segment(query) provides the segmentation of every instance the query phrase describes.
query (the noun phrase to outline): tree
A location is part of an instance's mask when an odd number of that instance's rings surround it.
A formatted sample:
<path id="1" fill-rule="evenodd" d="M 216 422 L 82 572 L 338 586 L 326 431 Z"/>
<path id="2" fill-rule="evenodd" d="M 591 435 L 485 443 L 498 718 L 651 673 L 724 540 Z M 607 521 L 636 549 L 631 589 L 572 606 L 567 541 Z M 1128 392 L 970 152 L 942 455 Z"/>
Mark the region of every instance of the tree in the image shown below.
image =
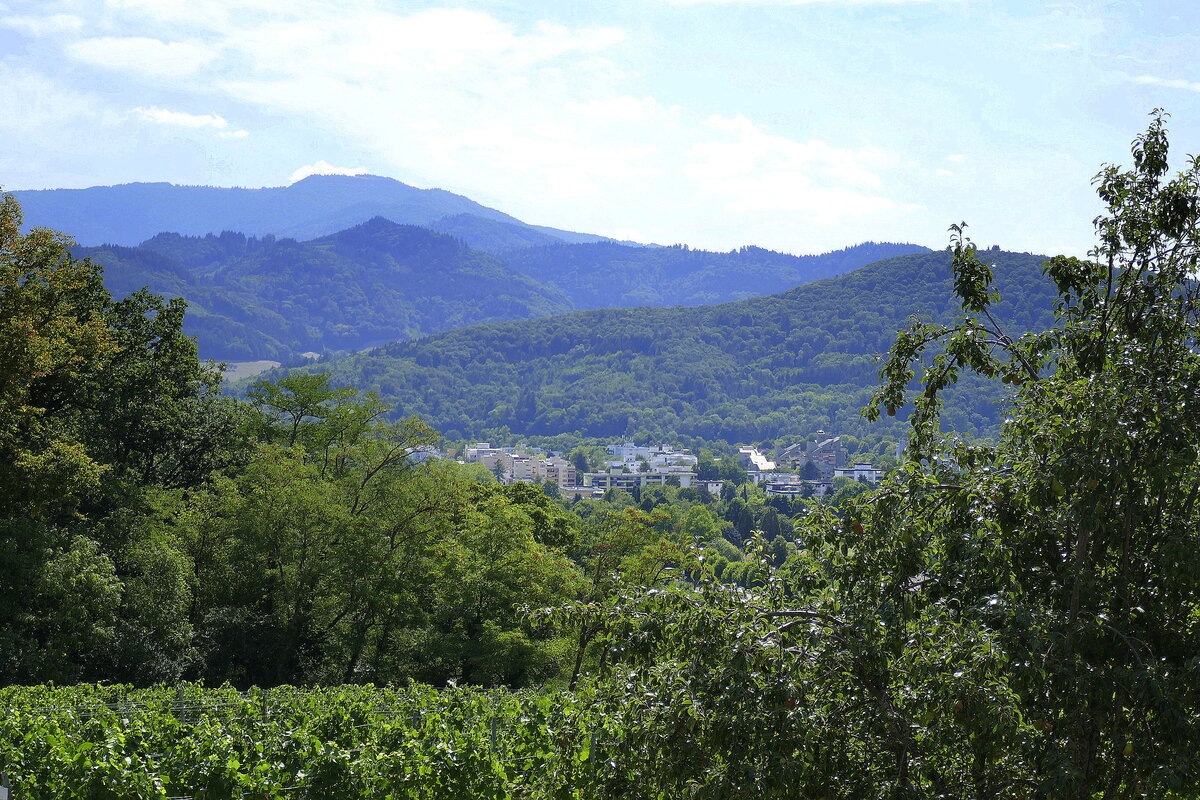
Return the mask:
<path id="1" fill-rule="evenodd" d="M 900 798 L 1040 798 L 1195 797 L 1200 784 L 1200 681 L 1195 680 L 1200 641 L 1200 510 L 1200 290 L 1200 165 L 1193 157 L 1183 173 L 1169 180 L 1164 116 L 1157 112 L 1148 130 L 1134 141 L 1132 168 L 1105 167 L 1096 182 L 1108 212 L 1095 221 L 1099 243 L 1088 260 L 1055 256 L 1043 268 L 1057 289 L 1056 326 L 1017 339 L 996 323 L 992 268 L 979 258 L 962 225 L 952 226 L 954 288 L 964 312 L 952 325 L 918 322 L 900 334 L 882 370 L 883 384 L 866 410 L 870 418 L 914 404 L 906 460 L 873 494 L 807 513 L 797 554 L 779 572 L 762 563 L 753 595 L 703 582 L 700 593 L 672 592 L 609 604 L 608 626 L 595 640 L 611 643 L 612 681 L 601 685 L 612 714 L 637 729 L 635 754 L 656 765 L 656 789 L 705 796 L 876 796 Z M 1008 417 L 998 442 L 975 442 L 940 429 L 942 393 L 970 372 L 1011 385 Z M 635 696 L 691 697 L 662 711 L 656 727 L 637 722 Z"/>
<path id="2" fill-rule="evenodd" d="M 1200 164 L 1166 181 L 1168 146 L 1163 115 L 1157 113 L 1148 131 L 1133 142 L 1133 168 L 1105 167 L 1096 181 L 1108 211 L 1095 222 L 1099 241 L 1089 260 L 1055 256 L 1044 268 L 1057 287 L 1056 328 L 1014 340 L 992 318 L 991 268 L 979 259 L 962 226 L 952 226 L 955 288 L 965 313 L 953 326 L 917 324 L 900 335 L 883 370 L 884 383 L 867 412 L 903 406 L 916 363 L 921 372 L 904 475 L 850 515 L 860 566 L 846 568 L 862 591 L 854 604 L 889 602 L 889 615 L 872 614 L 883 628 L 880 671 L 893 720 L 934 718 L 893 738 L 894 784 L 911 795 L 944 791 L 994 798 L 1022 786 L 1036 795 L 1072 798 L 1151 796 L 1195 791 L 1200 760 L 1194 746 L 1200 691 L 1191 674 L 1200 648 L 1200 551 L 1194 545 L 1200 489 L 1200 409 L 1196 267 L 1200 262 Z M 962 442 L 939 431 L 940 394 L 965 370 L 997 377 L 1014 387 L 1009 418 L 996 445 Z M 898 657 L 883 657 L 888 647 L 936 632 L 942 642 L 928 660 L 901 645 Z M 900 668 L 913 703 L 900 700 Z M 948 755 L 956 747 L 971 755 L 957 762 Z"/>
<path id="3" fill-rule="evenodd" d="M 20 207 L 9 194 L 0 196 L 0 652 L 0 681 L 74 680 L 86 677 L 117 678 L 176 675 L 185 641 L 170 655 L 163 653 L 177 606 L 167 585 L 176 585 L 170 565 L 176 562 L 169 542 L 142 540 L 141 526 L 122 516 L 139 510 L 156 487 L 197 487 L 213 470 L 242 461 L 247 448 L 237 404 L 218 395 L 219 370 L 197 358 L 195 342 L 182 333 L 183 301 L 166 301 L 142 291 L 115 302 L 102 284 L 100 267 L 72 256 L 68 237 L 38 227 L 22 235 Z M 135 668 L 115 653 L 156 652 L 176 666 L 145 663 Z M 159 572 L 161 594 L 149 586 L 153 572 Z"/>

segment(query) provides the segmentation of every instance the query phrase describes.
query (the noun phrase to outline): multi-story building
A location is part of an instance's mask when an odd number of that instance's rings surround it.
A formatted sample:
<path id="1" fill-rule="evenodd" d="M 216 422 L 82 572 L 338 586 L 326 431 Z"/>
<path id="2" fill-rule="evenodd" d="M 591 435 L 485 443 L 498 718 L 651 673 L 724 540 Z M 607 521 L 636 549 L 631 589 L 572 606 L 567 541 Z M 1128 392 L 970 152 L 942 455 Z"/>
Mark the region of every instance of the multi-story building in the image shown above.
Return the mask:
<path id="1" fill-rule="evenodd" d="M 667 485 L 671 478 L 677 478 L 680 487 L 690 487 L 697 476 L 692 472 L 646 472 L 640 473 L 632 472 L 628 473 L 612 470 L 608 472 L 587 473 L 583 475 L 584 485 L 605 489 L 612 488 L 630 489 L 636 487 L 656 486 Z"/>
<path id="2" fill-rule="evenodd" d="M 505 476 L 505 482 L 510 483 L 521 481 L 532 482 L 535 478 L 534 466 L 535 462 L 531 456 L 513 453 L 504 453 L 501 457 L 501 463 Z"/>
<path id="3" fill-rule="evenodd" d="M 606 461 L 606 466 L 627 467 L 634 471 L 644 471 L 643 464 L 652 469 L 658 467 L 695 466 L 698 460 L 690 451 L 676 448 L 670 445 L 661 444 L 654 447 L 637 445 L 631 441 L 622 444 L 606 446 L 606 450 L 614 456 L 614 460 Z"/>
<path id="4" fill-rule="evenodd" d="M 884 476 L 884 470 L 880 468 L 875 468 L 871 463 L 856 463 L 853 467 L 837 468 L 834 471 L 834 477 L 845 477 L 857 480 L 861 479 L 871 483 L 877 483 Z"/>
<path id="5" fill-rule="evenodd" d="M 755 448 L 743 447 L 738 450 L 738 462 L 746 471 L 751 481 L 757 484 L 763 480 L 764 476 L 776 470 L 776 464 Z"/>
<path id="6" fill-rule="evenodd" d="M 544 460 L 539 460 L 535 467 L 535 478 L 541 482 L 549 481 L 553 482 L 561 488 L 576 486 L 577 475 L 575 466 L 570 462 L 558 457 L 551 457 Z"/>
<path id="7" fill-rule="evenodd" d="M 806 450 L 806 456 L 811 461 L 824 463 L 836 467 L 842 463 L 842 454 L 840 444 L 840 436 L 829 436 L 822 430 L 817 430 L 816 435 L 816 440 L 808 444 Z"/>

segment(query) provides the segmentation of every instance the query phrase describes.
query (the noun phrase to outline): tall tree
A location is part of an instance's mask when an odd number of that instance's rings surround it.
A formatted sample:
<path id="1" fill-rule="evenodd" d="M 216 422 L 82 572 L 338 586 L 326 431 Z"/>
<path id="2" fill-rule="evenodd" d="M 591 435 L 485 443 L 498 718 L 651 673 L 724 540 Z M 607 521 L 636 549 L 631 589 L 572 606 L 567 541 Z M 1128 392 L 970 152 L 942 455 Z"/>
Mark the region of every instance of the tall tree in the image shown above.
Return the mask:
<path id="1" fill-rule="evenodd" d="M 1200 162 L 1169 179 L 1164 117 L 1157 113 L 1147 132 L 1134 140 L 1132 168 L 1106 167 L 1096 182 L 1108 212 L 1096 220 L 1099 243 L 1088 260 L 1056 257 L 1044 266 L 1059 291 L 1053 329 L 1017 338 L 995 321 L 991 268 L 976 254 L 961 225 L 953 227 L 954 285 L 963 313 L 952 325 L 918 323 L 898 336 L 867 414 L 896 413 L 913 399 L 912 433 L 904 465 L 873 494 L 808 512 L 796 556 L 778 573 L 763 562 L 752 594 L 703 581 L 699 591 L 625 597 L 607 607 L 612 679 L 601 685 L 615 719 L 632 729 L 630 752 L 654 765 L 654 790 L 714 797 L 731 795 L 923 798 L 1058 798 L 1195 797 L 1200 783 L 1200 683 L 1195 679 L 1200 642 L 1200 393 Z M 1013 387 L 1003 433 L 996 443 L 970 442 L 940 427 L 942 393 L 971 371 Z M 639 720 L 637 697 L 688 697 L 655 710 L 654 722 Z"/>
<path id="2" fill-rule="evenodd" d="M 9 194 L 0 198 L 0 653 L 0 680 L 67 680 L 83 677 L 126 677 L 112 672 L 116 653 L 132 642 L 166 641 L 170 620 L 146 611 L 164 597 L 143 591 L 146 574 L 172 561 L 160 546 L 137 539 L 142 527 L 113 517 L 140 505 L 148 488 L 197 486 L 216 467 L 236 461 L 243 447 L 236 404 L 217 395 L 218 370 L 198 360 L 194 342 L 182 334 L 183 301 L 165 302 L 144 292 L 115 303 L 103 286 L 98 266 L 72 257 L 68 237 L 39 228 L 22 235 L 20 208 Z"/>

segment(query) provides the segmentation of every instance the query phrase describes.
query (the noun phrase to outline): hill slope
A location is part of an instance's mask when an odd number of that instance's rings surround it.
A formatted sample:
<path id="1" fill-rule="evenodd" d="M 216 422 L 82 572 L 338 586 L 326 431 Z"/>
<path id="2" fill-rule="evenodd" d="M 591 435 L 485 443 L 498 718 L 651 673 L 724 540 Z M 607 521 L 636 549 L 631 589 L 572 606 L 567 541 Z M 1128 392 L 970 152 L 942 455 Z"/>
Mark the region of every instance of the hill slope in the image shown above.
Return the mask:
<path id="1" fill-rule="evenodd" d="M 919 245 L 870 242 L 820 255 L 795 256 L 755 247 L 746 247 L 728 252 L 713 252 L 678 246 L 654 248 L 632 248 L 609 242 L 581 244 L 558 244 L 517 250 L 504 254 L 507 264 L 539 281 L 563 289 L 578 309 L 642 306 L 703 305 L 771 294 L 819 279 L 835 276 L 884 258 L 929 250 Z"/>
<path id="2" fill-rule="evenodd" d="M 877 381 L 876 355 L 886 351 L 911 313 L 944 318 L 954 313 L 948 253 L 940 252 L 901 256 L 772 296 L 696 308 L 646 308 L 576 312 L 549 319 L 481 325 L 380 348 L 321 366 L 334 372 L 335 382 L 375 390 L 405 413 L 418 413 L 450 437 L 499 436 L 507 432 L 538 435 L 573 434 L 655 440 L 695 437 L 711 440 L 756 441 L 824 429 L 856 434 L 869 431 L 857 411 Z M 1040 272 L 1041 256 L 988 251 L 1003 299 L 995 311 L 1015 331 L 1046 327 L 1051 321 L 1052 284 Z M 990 433 L 997 420 L 999 387 L 969 379 L 952 399 L 946 418 L 949 425 L 970 433 Z M 900 424 L 890 419 L 871 430 Z"/>
<path id="3" fill-rule="evenodd" d="M 468 248 L 454 238 L 423 229 L 376 218 L 352 228 L 307 242 L 229 233 L 201 238 L 162 233 L 137 248 L 114 247 L 77 248 L 77 253 L 105 266 L 105 283 L 118 297 L 147 284 L 153 291 L 187 299 L 190 307 L 184 330 L 198 337 L 202 356 L 225 360 L 286 359 L 306 350 L 356 349 L 480 322 L 540 316 L 567 311 L 571 306 L 564 294 L 512 271 L 491 255 Z"/>
<path id="4" fill-rule="evenodd" d="M 165 183 L 139 183 L 88 188 L 17 191 L 12 193 L 22 205 L 26 224 L 70 232 L 81 245 L 119 244 L 129 247 L 165 230 L 194 236 L 236 230 L 251 236 L 273 235 L 304 240 L 333 233 L 380 215 L 403 224 L 424 226 L 446 217 L 466 215 L 527 230 L 535 241 L 601 241 L 604 237 L 533 226 L 462 196 L 438 189 L 419 189 L 389 178 L 374 176 L 313 175 L 289 186 L 254 189 L 188 186 Z"/>

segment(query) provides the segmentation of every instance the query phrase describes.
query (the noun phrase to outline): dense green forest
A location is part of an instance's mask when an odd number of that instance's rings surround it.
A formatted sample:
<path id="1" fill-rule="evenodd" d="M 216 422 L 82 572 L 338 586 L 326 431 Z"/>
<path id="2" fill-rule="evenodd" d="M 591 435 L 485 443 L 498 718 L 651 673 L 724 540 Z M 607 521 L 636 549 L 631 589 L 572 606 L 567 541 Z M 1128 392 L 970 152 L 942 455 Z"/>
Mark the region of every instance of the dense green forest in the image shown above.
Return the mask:
<path id="1" fill-rule="evenodd" d="M 794 507 L 785 500 L 771 505 L 757 489 L 716 498 L 672 487 L 564 505 L 528 483 L 501 487 L 485 468 L 412 458 L 413 451 L 438 441 L 437 433 L 415 417 L 389 422 L 391 407 L 372 395 L 332 386 L 325 375 L 299 375 L 255 384 L 241 401 L 220 393 L 220 373 L 197 357 L 196 343 L 183 332 L 185 303 L 139 292 L 115 301 L 101 283 L 99 267 L 71 255 L 66 238 L 45 230 L 19 235 L 19 206 L 8 196 L 2 208 L 0 333 L 0 613 L 0 682 L 122 680 L 141 683 L 189 678 L 242 686 L 290 683 L 422 680 L 520 685 L 567 678 L 581 667 L 582 648 L 569 630 L 531 629 L 522 608 L 553 607 L 630 582 L 663 585 L 676 572 L 685 543 L 708 547 L 723 564 L 742 561 L 741 545 L 757 526 L 769 531 L 779 562 L 786 557 Z M 255 245 L 241 237 L 227 237 L 213 246 Z M 746 480 L 726 455 L 732 486 Z M 744 568 L 731 566 L 726 580 L 742 581 Z"/>
<path id="2" fill-rule="evenodd" d="M 200 237 L 160 234 L 133 248 L 107 246 L 76 249 L 76 254 L 104 265 L 107 286 L 119 297 L 147 285 L 155 291 L 185 298 L 191 311 L 185 324 L 187 333 L 198 338 L 203 356 L 220 360 L 291 359 L 304 351 L 352 350 L 479 322 L 543 316 L 572 308 L 564 293 L 510 270 L 492 255 L 468 248 L 453 237 L 376 218 L 344 231 L 306 242 L 229 233 Z"/>
<path id="3" fill-rule="evenodd" d="M 507 253 L 504 260 L 510 267 L 567 293 L 576 309 L 589 309 L 643 306 L 705 305 L 776 293 L 820 279 L 835 276 L 884 258 L 929 250 L 917 245 L 868 242 L 821 255 L 796 256 L 748 246 L 726 253 L 694 250 L 682 245 L 657 248 L 630 248 L 614 242 L 599 243 L 529 247 Z"/>
<path id="4" fill-rule="evenodd" d="M 638 304 L 662 305 L 765 293 L 855 268 L 885 254 L 921 249 L 914 246 L 865 244 L 824 255 L 797 257 L 754 248 L 725 253 L 605 244 L 560 244 L 562 248 L 536 248 L 535 260 L 509 263 L 520 257 L 507 247 L 559 240 L 532 228 L 470 215 L 456 215 L 426 228 L 396 224 L 379 216 L 340 232 L 303 242 L 267 235 L 260 238 L 230 231 L 201 237 L 162 232 L 133 247 L 111 245 L 76 248 L 74 254 L 103 265 L 105 286 L 119 298 L 143 288 L 189 302 L 185 331 L 198 339 L 202 357 L 231 361 L 269 359 L 299 363 L 301 354 L 352 351 L 477 323 L 548 316 L 573 309 Z M 605 291 L 579 291 L 578 273 L 569 269 L 580 257 L 587 261 L 589 280 L 599 280 Z M 480 242 L 506 252 L 502 259 L 463 243 Z"/>
<path id="5" fill-rule="evenodd" d="M 926 252 L 887 259 L 838 277 L 806 285 L 778 295 L 697 308 L 643 308 L 578 312 L 543 320 L 474 326 L 410 342 L 397 343 L 323 365 L 338 382 L 374 390 L 407 414 L 418 414 L 451 438 L 478 436 L 500 440 L 510 435 L 622 437 L 644 441 L 693 440 L 752 442 L 806 434 L 819 429 L 864 436 L 875 432 L 903 438 L 903 424 L 869 423 L 858 414 L 876 383 L 882 355 L 911 314 L 946 320 L 953 312 L 950 255 Z M 1011 336 L 1046 327 L 1052 320 L 1053 283 L 1040 273 L 1041 257 L 988 250 L 984 255 L 994 268 L 1001 299 L 993 312 Z M 948 395 L 945 419 L 948 426 L 972 435 L 994 435 L 1003 413 L 1004 386 L 971 377 Z"/>
<path id="6" fill-rule="evenodd" d="M 948 262 L 932 262 L 957 309 L 911 321 L 895 335 L 864 413 L 872 420 L 912 407 L 905 461 L 875 490 L 849 483 L 829 502 L 780 506 L 731 478 L 719 497 L 673 487 L 565 505 L 534 484 L 496 485 L 485 470 L 413 456 L 437 434 L 415 416 L 396 421 L 380 398 L 311 373 L 257 382 L 240 400 L 225 396 L 182 328 L 184 304 L 140 293 L 114 301 L 93 264 L 72 258 L 65 238 L 43 229 L 22 234 L 16 200 L 0 199 L 0 683 L 229 681 L 221 689 L 40 686 L 0 689 L 0 768 L 29 797 L 168 797 L 168 786 L 215 798 L 340 796 L 726 798 L 1200 798 L 1200 394 L 1200 160 L 1172 178 L 1162 113 L 1134 143 L 1132 168 L 1106 167 L 1095 180 L 1107 211 L 1096 220 L 1098 244 L 1088 260 L 1056 256 L 1040 267 L 1052 289 L 1050 325 L 1016 338 L 1009 324 L 1036 324 L 1041 312 L 1002 298 L 1024 259 L 975 249 L 964 226 L 953 226 Z M 990 442 L 947 434 L 947 393 L 969 374 L 1009 388 L 1007 416 Z M 283 684 L 375 684 L 338 690 L 267 689 Z M 375 688 L 410 677 L 443 687 Z M 494 685 L 537 687 L 518 695 L 486 690 Z"/>

